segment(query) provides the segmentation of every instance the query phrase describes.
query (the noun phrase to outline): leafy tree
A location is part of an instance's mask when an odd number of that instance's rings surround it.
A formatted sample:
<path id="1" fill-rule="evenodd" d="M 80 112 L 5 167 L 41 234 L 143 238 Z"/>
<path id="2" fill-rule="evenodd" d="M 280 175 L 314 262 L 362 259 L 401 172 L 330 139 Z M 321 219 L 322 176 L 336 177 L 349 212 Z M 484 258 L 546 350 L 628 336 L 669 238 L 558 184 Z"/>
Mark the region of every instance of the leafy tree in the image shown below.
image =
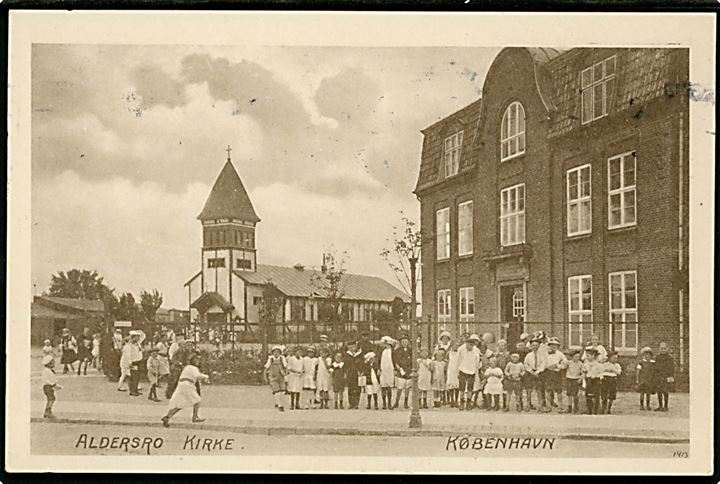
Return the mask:
<path id="1" fill-rule="evenodd" d="M 163 301 L 163 296 L 156 288 L 152 292 L 142 291 L 140 295 L 140 303 L 143 315 L 147 321 L 154 321 L 155 316 Z"/>
<path id="2" fill-rule="evenodd" d="M 142 312 L 139 308 L 133 295 L 129 292 L 124 292 L 120 297 L 118 301 L 118 306 L 113 316 L 118 320 L 134 321 L 134 322 L 142 319 Z"/>
<path id="3" fill-rule="evenodd" d="M 103 279 L 95 270 L 92 271 L 84 269 L 72 269 L 66 272 L 61 271 L 51 276 L 51 281 L 50 286 L 46 292 L 47 296 L 80 299 L 102 300 L 114 291 L 104 284 Z"/>
<path id="4" fill-rule="evenodd" d="M 318 306 L 318 318 L 327 323 L 331 323 L 335 334 L 338 334 L 338 328 L 339 321 L 342 317 L 342 299 L 344 295 L 344 277 L 346 273 L 345 264 L 347 253 L 344 252 L 339 255 L 331 248 L 327 253 L 323 255 L 323 265 L 320 272 L 316 272 L 311 279 L 311 283 L 314 288 L 319 301 Z"/>
<path id="5" fill-rule="evenodd" d="M 285 302 L 285 296 L 278 290 L 276 285 L 272 281 L 268 280 L 263 290 L 262 299 L 259 310 L 259 315 L 261 322 L 270 323 L 278 322 L 279 317 L 282 313 Z"/>

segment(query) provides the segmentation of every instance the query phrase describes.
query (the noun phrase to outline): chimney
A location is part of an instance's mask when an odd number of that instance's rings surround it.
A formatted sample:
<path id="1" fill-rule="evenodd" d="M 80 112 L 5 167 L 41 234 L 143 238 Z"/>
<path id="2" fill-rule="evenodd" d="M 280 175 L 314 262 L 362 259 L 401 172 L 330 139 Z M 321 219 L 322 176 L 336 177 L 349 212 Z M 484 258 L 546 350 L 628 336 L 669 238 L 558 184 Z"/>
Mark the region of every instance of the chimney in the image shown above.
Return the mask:
<path id="1" fill-rule="evenodd" d="M 293 266 L 296 270 L 300 271 L 304 271 L 304 266 L 302 264 L 298 263 L 297 263 Z"/>
<path id="2" fill-rule="evenodd" d="M 327 271 L 326 259 L 326 255 L 327 254 L 323 253 L 321 269 L 321 271 L 324 275 Z"/>

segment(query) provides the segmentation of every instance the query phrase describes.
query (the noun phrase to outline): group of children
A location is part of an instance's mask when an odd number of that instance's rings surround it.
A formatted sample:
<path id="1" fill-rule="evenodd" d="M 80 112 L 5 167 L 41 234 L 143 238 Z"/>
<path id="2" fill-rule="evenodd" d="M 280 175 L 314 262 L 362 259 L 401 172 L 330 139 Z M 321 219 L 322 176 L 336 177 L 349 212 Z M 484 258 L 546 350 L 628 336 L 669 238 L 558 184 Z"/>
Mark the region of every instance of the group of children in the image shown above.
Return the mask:
<path id="1" fill-rule="evenodd" d="M 421 349 L 417 361 L 419 400 L 422 408 L 429 408 L 428 399 L 432 397 L 432 406 L 436 408 L 446 405 L 463 410 L 478 408 L 509 412 L 513 399 L 515 410 L 549 412 L 554 407 L 561 413 L 580 413 L 580 392 L 585 394 L 585 412 L 589 414 L 610 414 L 617 395 L 618 380 L 623 371 L 616 352 L 607 352 L 595 335 L 585 349 L 572 351 L 568 358 L 560 349 L 560 341 L 539 331 L 531 335 L 523 334 L 512 352 L 504 340 L 498 341 L 494 351 L 475 334 L 465 336 L 464 343 L 452 342 L 450 333 L 444 330 L 432 354 L 426 349 Z M 346 343 L 346 351 L 333 351 L 326 345 L 295 348 L 291 355 L 286 356 L 284 347 L 274 346 L 265 367 L 277 408 L 284 411 L 286 394 L 290 396 L 290 409 L 329 408 L 330 392 L 334 394 L 334 408 L 344 408 L 344 392 L 348 392 L 348 408 L 357 409 L 362 391 L 367 395 L 367 409 L 379 409 L 378 395 L 382 396 L 382 409 L 396 409 L 404 390 L 407 409 L 412 362 L 408 336 L 401 336 L 399 343 L 385 335 L 380 341 L 378 350 L 363 351 L 355 340 Z M 658 411 L 667 411 L 670 384 L 674 381 L 674 363 L 665 343 L 660 343 L 658 357 L 653 359 L 651 348 L 643 348 L 636 370 L 636 382 L 642 409 L 650 409 L 650 394 L 658 393 Z M 392 401 L 393 387 L 396 391 L 394 405 Z M 567 396 L 567 406 L 562 402 Z"/>

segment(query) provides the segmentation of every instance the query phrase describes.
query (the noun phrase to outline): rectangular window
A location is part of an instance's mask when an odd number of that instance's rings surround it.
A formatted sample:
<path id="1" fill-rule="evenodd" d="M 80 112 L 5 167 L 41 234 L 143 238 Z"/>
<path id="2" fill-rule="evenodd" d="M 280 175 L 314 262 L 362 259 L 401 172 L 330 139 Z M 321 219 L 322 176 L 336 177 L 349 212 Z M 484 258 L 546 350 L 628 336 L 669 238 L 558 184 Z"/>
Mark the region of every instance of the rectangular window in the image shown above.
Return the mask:
<path id="1" fill-rule="evenodd" d="M 253 304 L 254 306 L 258 306 L 262 304 L 262 297 L 260 296 L 254 296 L 253 299 Z"/>
<path id="2" fill-rule="evenodd" d="M 451 291 L 448 289 L 438 290 L 438 321 L 443 322 L 450 321 L 451 317 Z"/>
<path id="3" fill-rule="evenodd" d="M 468 255 L 473 253 L 473 201 L 468 201 L 458 205 L 458 255 L 461 256 Z"/>
<path id="4" fill-rule="evenodd" d="M 568 304 L 569 324 L 568 333 L 569 347 L 580 347 L 590 340 L 593 332 L 592 317 L 592 275 L 583 275 L 581 276 L 573 276 L 568 278 Z"/>
<path id="5" fill-rule="evenodd" d="M 581 72 L 581 100 L 582 124 L 586 124 L 608 115 L 614 93 L 616 66 L 616 56 L 612 56 L 587 68 Z"/>
<path id="6" fill-rule="evenodd" d="M 525 243 L 525 184 L 520 184 L 501 190 L 501 197 L 500 221 L 501 227 L 501 246 L 508 246 Z"/>
<path id="7" fill-rule="evenodd" d="M 237 259 L 236 264 L 236 268 L 241 269 L 251 269 L 251 260 L 247 259 Z"/>
<path id="8" fill-rule="evenodd" d="M 460 131 L 448 137 L 444 140 L 444 148 L 443 155 L 445 178 L 456 175 L 459 170 L 459 162 L 461 153 L 463 138 L 463 131 Z"/>
<path id="9" fill-rule="evenodd" d="M 209 258 L 208 261 L 208 268 L 216 268 L 225 267 L 225 258 Z"/>
<path id="10" fill-rule="evenodd" d="M 571 236 L 590 233 L 592 229 L 591 176 L 591 168 L 590 164 L 567 170 L 567 235 Z"/>
<path id="11" fill-rule="evenodd" d="M 465 287 L 459 289 L 460 319 L 461 322 L 470 322 L 474 320 L 474 287 Z"/>
<path id="12" fill-rule="evenodd" d="M 610 318 L 612 325 L 613 344 L 616 348 L 626 350 L 636 350 L 638 345 L 637 284 L 637 276 L 636 271 L 624 271 L 609 274 Z"/>
<path id="13" fill-rule="evenodd" d="M 442 260 L 450 258 L 450 215 L 449 208 L 444 208 L 436 211 L 436 256 L 437 260 Z"/>
<path id="14" fill-rule="evenodd" d="M 636 225 L 636 160 L 637 156 L 636 152 L 632 151 L 608 159 L 608 228 L 611 229 Z"/>

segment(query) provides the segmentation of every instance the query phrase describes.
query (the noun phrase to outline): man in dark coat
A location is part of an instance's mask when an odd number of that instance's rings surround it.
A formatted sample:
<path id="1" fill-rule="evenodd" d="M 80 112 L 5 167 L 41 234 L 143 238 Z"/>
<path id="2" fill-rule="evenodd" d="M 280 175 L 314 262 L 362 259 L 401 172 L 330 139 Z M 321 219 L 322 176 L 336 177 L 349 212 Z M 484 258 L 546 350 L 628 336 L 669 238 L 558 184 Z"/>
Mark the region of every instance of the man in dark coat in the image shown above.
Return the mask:
<path id="1" fill-rule="evenodd" d="M 364 362 L 363 352 L 358 349 L 357 341 L 350 341 L 346 343 L 347 350 L 343 356 L 344 367 L 348 391 L 348 401 L 350 409 L 357 409 L 359 404 L 361 389 L 359 385 L 359 377 L 361 373 Z"/>
<path id="2" fill-rule="evenodd" d="M 404 408 L 409 409 L 408 400 L 410 391 L 412 384 L 412 379 L 411 375 L 413 366 L 412 359 L 412 350 L 410 346 L 410 341 L 408 335 L 402 335 L 400 339 L 400 347 L 393 350 L 392 357 L 396 372 L 396 383 L 397 391 L 395 401 L 393 408 L 398 408 L 401 395 L 405 389 L 404 402 Z"/>
<path id="3" fill-rule="evenodd" d="M 668 411 L 669 391 L 675 380 L 675 365 L 674 358 L 668 352 L 668 345 L 664 342 L 659 343 L 659 352 L 655 359 L 655 387 L 657 392 L 658 406 L 654 411 Z"/>

